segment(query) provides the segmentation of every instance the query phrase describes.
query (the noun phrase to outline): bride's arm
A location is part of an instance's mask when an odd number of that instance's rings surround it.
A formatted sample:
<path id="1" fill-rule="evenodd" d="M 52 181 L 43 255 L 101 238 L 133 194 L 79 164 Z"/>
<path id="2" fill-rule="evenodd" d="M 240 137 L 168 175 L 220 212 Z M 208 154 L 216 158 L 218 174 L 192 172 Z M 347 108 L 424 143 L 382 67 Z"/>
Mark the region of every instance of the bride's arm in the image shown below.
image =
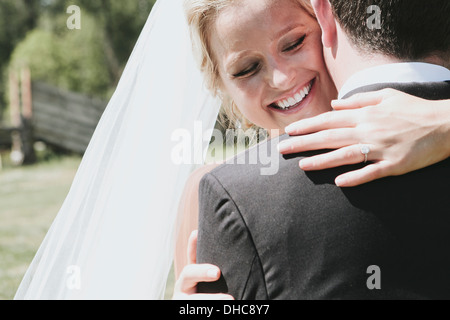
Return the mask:
<path id="1" fill-rule="evenodd" d="M 302 120 L 288 127 L 287 133 L 296 137 L 284 141 L 279 147 L 280 152 L 286 154 L 321 149 L 337 149 L 322 155 L 306 158 L 301 161 L 300 166 L 304 171 L 319 170 L 361 162 L 365 159 L 361 152 L 360 142 L 371 147 L 368 160 L 372 163 L 362 169 L 345 173 L 336 179 L 336 184 L 342 187 L 356 186 L 383 177 L 400 175 L 423 168 L 444 160 L 450 156 L 450 100 L 434 101 L 426 100 L 390 89 L 375 92 L 357 94 L 349 99 L 333 102 L 333 108 L 338 111 L 322 114 L 313 118 Z"/>
<path id="2" fill-rule="evenodd" d="M 174 263 L 176 280 L 174 291 L 173 299 L 190 300 L 188 299 L 205 300 L 233 300 L 232 296 L 225 294 L 197 294 L 197 284 L 200 282 L 210 282 L 217 281 L 220 277 L 220 269 L 216 266 L 208 264 L 196 264 L 197 231 L 198 225 L 199 191 L 200 179 L 207 173 L 219 165 L 214 165 L 205 166 L 195 171 L 189 178 L 180 202 L 179 211 L 180 224 L 176 246 Z"/>
<path id="3" fill-rule="evenodd" d="M 176 279 L 178 279 L 182 270 L 188 263 L 188 244 L 189 238 L 193 231 L 198 230 L 199 190 L 199 184 L 204 175 L 214 169 L 217 165 L 213 164 L 211 165 L 206 165 L 198 169 L 192 173 L 187 182 L 180 202 L 178 218 L 180 218 L 178 235 L 175 252 L 175 265 L 174 263 Z"/>

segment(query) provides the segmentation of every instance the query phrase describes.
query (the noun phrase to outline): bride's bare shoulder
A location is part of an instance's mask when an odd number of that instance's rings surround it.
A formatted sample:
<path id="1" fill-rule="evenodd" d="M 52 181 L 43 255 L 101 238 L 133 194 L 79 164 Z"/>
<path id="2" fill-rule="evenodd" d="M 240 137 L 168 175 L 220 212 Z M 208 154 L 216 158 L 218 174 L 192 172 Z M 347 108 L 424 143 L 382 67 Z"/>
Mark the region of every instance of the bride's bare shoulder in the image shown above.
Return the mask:
<path id="1" fill-rule="evenodd" d="M 177 279 L 181 271 L 188 263 L 186 254 L 187 250 L 189 237 L 193 231 L 198 229 L 199 192 L 200 181 L 204 176 L 218 166 L 220 164 L 208 164 L 197 169 L 189 176 L 179 206 L 180 213 L 178 217 L 180 220 L 178 235 L 175 254 L 175 272 Z"/>
<path id="2" fill-rule="evenodd" d="M 201 179 L 208 173 L 210 172 L 219 166 L 221 165 L 219 164 L 214 163 L 212 164 L 206 164 L 192 172 L 187 182 L 187 187 L 192 187 L 198 189 Z"/>
<path id="3" fill-rule="evenodd" d="M 206 164 L 192 172 L 186 182 L 180 205 L 180 210 L 184 211 L 184 215 L 196 217 L 198 213 L 198 202 L 200 182 L 205 175 L 215 169 L 220 164 Z"/>

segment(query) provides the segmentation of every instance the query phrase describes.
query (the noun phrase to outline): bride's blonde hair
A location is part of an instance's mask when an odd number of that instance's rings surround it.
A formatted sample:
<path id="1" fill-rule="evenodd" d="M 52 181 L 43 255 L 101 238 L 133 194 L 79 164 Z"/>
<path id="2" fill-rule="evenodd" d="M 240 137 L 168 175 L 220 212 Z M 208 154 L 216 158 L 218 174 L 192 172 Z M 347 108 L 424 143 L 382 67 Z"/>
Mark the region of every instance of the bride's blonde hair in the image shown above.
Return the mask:
<path id="1" fill-rule="evenodd" d="M 210 43 L 210 31 L 214 22 L 217 18 L 221 11 L 234 3 L 243 0 L 185 0 L 184 7 L 190 31 L 194 55 L 198 61 L 200 69 L 204 75 L 206 84 L 209 90 L 216 96 L 220 97 L 223 102 L 223 110 L 225 114 L 225 120 L 228 124 L 227 127 L 231 127 L 235 126 L 239 127 L 248 128 L 254 127 L 241 113 L 231 98 L 220 90 L 221 84 L 217 62 L 214 60 Z M 298 2 L 307 13 L 314 17 L 314 11 L 309 0 L 291 0 Z"/>

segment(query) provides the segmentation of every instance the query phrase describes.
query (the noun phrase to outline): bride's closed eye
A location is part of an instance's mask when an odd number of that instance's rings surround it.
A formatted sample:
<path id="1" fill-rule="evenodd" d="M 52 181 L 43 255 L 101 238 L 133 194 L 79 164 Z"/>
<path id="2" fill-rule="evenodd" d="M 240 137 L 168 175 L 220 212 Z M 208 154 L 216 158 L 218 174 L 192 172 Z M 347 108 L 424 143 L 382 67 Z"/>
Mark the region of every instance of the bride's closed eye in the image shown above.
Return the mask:
<path id="1" fill-rule="evenodd" d="M 255 73 L 259 70 L 260 66 L 260 63 L 256 62 L 249 65 L 249 66 L 243 69 L 243 70 L 233 74 L 232 76 L 235 78 L 241 78 L 247 76 L 249 76 Z"/>
<path id="2" fill-rule="evenodd" d="M 299 48 L 303 43 L 305 39 L 306 35 L 301 36 L 299 39 L 294 42 L 287 45 L 282 51 L 284 53 L 292 51 Z"/>
<path id="3" fill-rule="evenodd" d="M 232 73 L 232 77 L 236 79 L 242 78 L 249 77 L 257 73 L 261 67 L 261 63 L 259 62 L 255 62 L 249 64 L 242 68 L 238 72 Z M 306 37 L 306 35 L 303 35 L 298 39 L 294 41 L 287 44 L 281 51 L 284 53 L 294 52 L 300 48 L 303 44 Z"/>

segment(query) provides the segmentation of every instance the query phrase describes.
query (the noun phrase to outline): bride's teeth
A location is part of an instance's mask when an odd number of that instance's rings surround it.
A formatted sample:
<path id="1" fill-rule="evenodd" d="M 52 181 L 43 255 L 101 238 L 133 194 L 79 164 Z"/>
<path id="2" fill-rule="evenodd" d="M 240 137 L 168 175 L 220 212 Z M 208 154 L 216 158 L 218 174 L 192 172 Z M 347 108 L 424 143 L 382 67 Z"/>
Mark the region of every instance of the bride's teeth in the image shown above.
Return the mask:
<path id="1" fill-rule="evenodd" d="M 283 108 L 284 110 L 285 107 L 283 102 L 281 101 L 280 101 L 276 104 L 279 108 Z"/>
<path id="2" fill-rule="evenodd" d="M 296 94 L 292 99 L 292 97 L 285 100 L 280 101 L 276 103 L 277 106 L 282 109 L 287 109 L 297 104 L 303 100 L 309 93 L 312 87 L 311 83 L 310 83 Z"/>

